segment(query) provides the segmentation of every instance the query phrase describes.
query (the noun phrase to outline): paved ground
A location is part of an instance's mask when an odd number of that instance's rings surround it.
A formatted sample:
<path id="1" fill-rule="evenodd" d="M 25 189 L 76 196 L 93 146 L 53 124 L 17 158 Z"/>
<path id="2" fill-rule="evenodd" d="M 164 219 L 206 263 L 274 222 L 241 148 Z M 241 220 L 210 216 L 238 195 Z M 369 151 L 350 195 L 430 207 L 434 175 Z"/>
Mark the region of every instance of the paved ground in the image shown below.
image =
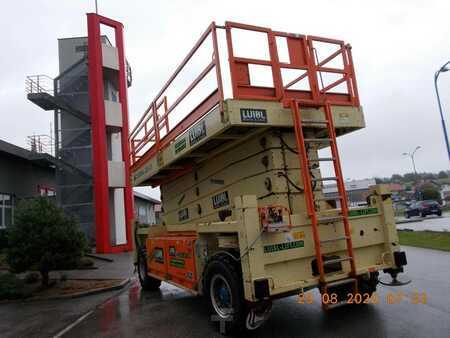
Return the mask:
<path id="1" fill-rule="evenodd" d="M 34 301 L 4 303 L 0 304 L 0 337 L 9 337 L 13 338 L 22 337 L 51 337 L 84 314 L 98 306 L 113 296 L 117 295 L 122 291 L 112 291 L 80 298 L 64 300 Z M 95 259 L 95 265 L 99 268 L 94 270 L 76 270 L 56 272 L 50 274 L 57 279 L 62 272 L 70 278 L 93 279 L 124 278 L 128 278 L 133 275 L 132 255 L 129 253 L 114 255 L 98 255 L 113 258 L 115 262 L 107 262 Z"/>
<path id="2" fill-rule="evenodd" d="M 410 222 L 396 225 L 398 229 L 411 229 L 417 231 L 427 230 L 438 231 L 450 231 L 450 213 L 444 213 L 442 217 L 434 216 L 428 216 L 425 218 L 417 217 L 413 217 L 409 220 Z"/>
<path id="3" fill-rule="evenodd" d="M 341 307 L 326 314 L 322 312 L 318 303 L 310 305 L 299 305 L 295 296 L 275 302 L 271 317 L 262 330 L 247 336 L 258 337 L 392 337 L 398 338 L 433 337 L 449 337 L 450 329 L 450 270 L 449 265 L 450 253 L 406 247 L 409 262 L 407 274 L 414 280 L 410 285 L 399 288 L 379 287 L 380 304 L 355 307 Z M 69 338 L 88 337 L 220 337 L 215 326 L 208 321 L 209 315 L 203 300 L 165 284 L 159 293 L 144 293 L 136 284 L 127 291 L 100 306 L 92 315 L 76 326 L 64 336 Z M 398 304 L 387 304 L 386 298 L 388 294 L 396 294 L 398 290 L 405 294 L 404 300 Z M 416 291 L 427 294 L 427 304 L 411 304 L 410 300 Z"/>
<path id="4" fill-rule="evenodd" d="M 41 301 L 27 302 L 19 302 L 0 304 L 0 336 L 3 338 L 34 337 L 51 337 L 84 314 L 118 293 L 119 292 L 115 291 L 85 297 L 66 300 Z"/>

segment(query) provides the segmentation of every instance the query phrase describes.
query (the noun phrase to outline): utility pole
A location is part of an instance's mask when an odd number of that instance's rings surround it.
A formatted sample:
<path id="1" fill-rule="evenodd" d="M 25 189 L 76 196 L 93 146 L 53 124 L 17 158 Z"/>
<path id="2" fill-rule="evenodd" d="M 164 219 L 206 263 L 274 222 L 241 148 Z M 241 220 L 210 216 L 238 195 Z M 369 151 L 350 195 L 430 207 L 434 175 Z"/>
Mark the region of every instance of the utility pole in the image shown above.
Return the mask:
<path id="1" fill-rule="evenodd" d="M 414 151 L 410 153 L 406 153 L 406 152 L 402 154 L 402 155 L 410 157 L 412 162 L 414 173 L 417 178 L 417 172 L 415 164 L 414 156 L 417 150 L 418 150 L 422 147 L 421 146 L 417 146 L 414 150 Z"/>
<path id="2" fill-rule="evenodd" d="M 435 74 L 434 79 L 435 88 L 438 104 L 438 108 L 439 108 L 442 127 L 446 144 L 447 152 L 449 160 L 450 162 L 450 146 L 448 137 L 447 132 L 445 121 L 444 119 L 442 106 L 438 89 L 437 81 L 440 74 L 440 73 L 449 71 L 450 69 L 449 65 L 450 61 L 449 61 L 443 65 Z"/>
<path id="3" fill-rule="evenodd" d="M 97 15 L 98 13 L 98 5 L 97 0 L 95 0 L 95 11 Z"/>

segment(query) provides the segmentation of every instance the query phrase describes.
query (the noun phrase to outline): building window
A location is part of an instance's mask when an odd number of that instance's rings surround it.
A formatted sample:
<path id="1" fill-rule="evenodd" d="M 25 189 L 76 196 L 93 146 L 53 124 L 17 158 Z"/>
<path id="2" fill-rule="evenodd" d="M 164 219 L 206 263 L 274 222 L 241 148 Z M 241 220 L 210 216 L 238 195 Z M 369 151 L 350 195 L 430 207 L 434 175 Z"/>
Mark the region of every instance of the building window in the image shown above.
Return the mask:
<path id="1" fill-rule="evenodd" d="M 47 187 L 43 186 L 38 186 L 38 191 L 40 196 L 47 197 L 54 197 L 56 194 L 54 189 L 52 188 Z"/>
<path id="2" fill-rule="evenodd" d="M 0 193 L 0 228 L 5 228 L 13 224 L 14 208 L 14 200 L 13 195 Z"/>
<path id="3" fill-rule="evenodd" d="M 139 217 L 144 218 L 147 216 L 146 208 L 143 206 L 139 206 L 138 211 L 138 215 Z"/>

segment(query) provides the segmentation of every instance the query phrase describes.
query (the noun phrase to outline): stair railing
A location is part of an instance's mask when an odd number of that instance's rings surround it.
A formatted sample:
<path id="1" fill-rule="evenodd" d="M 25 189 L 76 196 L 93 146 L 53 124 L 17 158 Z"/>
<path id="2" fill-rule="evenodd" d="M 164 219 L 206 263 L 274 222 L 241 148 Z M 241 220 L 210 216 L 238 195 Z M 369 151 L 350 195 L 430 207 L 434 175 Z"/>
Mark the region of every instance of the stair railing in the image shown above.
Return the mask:
<path id="1" fill-rule="evenodd" d="M 26 77 L 26 82 L 25 80 L 26 88 L 26 93 L 29 94 L 46 93 L 53 96 L 54 94 L 54 82 L 52 78 L 46 75 L 31 75 Z"/>

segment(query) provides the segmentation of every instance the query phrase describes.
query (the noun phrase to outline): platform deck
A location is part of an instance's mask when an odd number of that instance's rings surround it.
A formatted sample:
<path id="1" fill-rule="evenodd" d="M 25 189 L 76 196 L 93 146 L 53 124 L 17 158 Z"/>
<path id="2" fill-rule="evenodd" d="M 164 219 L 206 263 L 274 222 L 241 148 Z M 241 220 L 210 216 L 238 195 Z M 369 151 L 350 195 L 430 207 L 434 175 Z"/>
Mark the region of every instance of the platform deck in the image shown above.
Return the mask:
<path id="1" fill-rule="evenodd" d="M 257 101 L 228 99 L 224 101 L 223 113 L 218 106 L 192 125 L 155 156 L 146 161 L 142 159 L 139 164 L 132 168 L 132 185 L 137 186 L 158 186 L 166 179 L 173 176 L 173 172 L 193 166 L 245 141 L 257 134 L 271 128 L 293 129 L 292 113 L 290 108 L 284 108 L 280 102 Z M 337 136 L 341 136 L 365 127 L 363 112 L 361 107 L 347 106 L 332 106 L 333 118 Z M 305 125 L 314 129 L 323 128 L 324 114 L 319 109 L 311 108 L 303 108 L 302 113 L 303 120 L 313 121 Z"/>

